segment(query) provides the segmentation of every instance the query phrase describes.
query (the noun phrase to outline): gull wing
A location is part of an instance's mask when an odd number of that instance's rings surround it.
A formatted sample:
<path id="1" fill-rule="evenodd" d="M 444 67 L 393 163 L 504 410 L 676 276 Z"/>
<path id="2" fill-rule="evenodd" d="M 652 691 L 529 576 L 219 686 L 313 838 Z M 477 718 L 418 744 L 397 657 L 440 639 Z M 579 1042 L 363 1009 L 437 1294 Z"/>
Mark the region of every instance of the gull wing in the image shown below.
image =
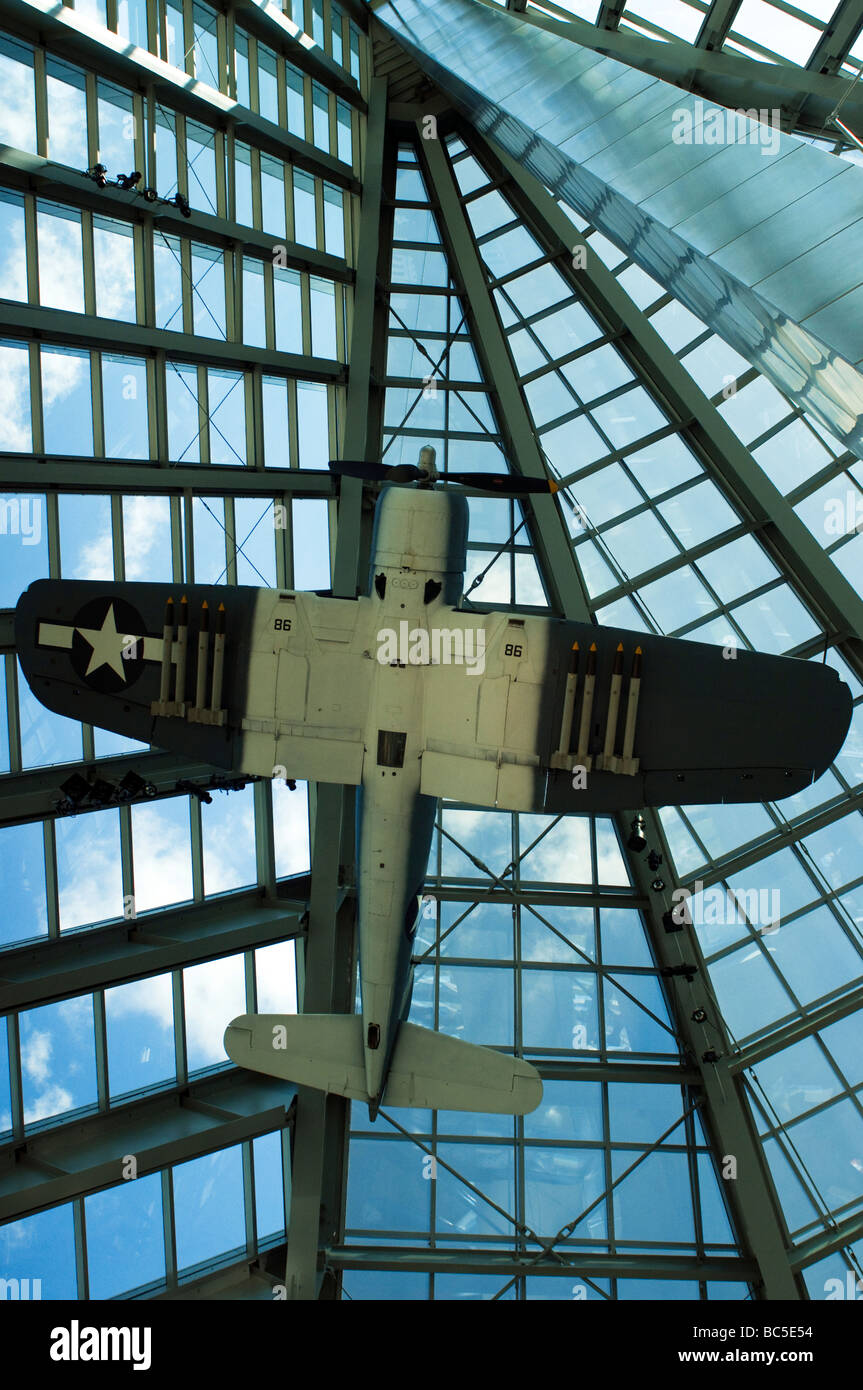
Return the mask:
<path id="1" fill-rule="evenodd" d="M 23 672 L 36 698 L 53 711 L 240 774 L 287 777 L 355 785 L 362 781 L 363 739 L 372 667 L 368 646 L 369 601 L 249 587 L 41 580 L 31 585 L 16 605 L 15 640 Z"/>
<path id="2" fill-rule="evenodd" d="M 777 800 L 800 791 L 822 774 L 841 748 L 851 719 L 851 693 L 831 668 L 817 663 L 536 616 L 455 611 L 447 615 L 474 663 L 440 660 L 429 668 L 425 689 L 421 792 L 481 806 L 532 812 L 579 812 L 648 806 Z M 628 749 L 626 719 L 634 715 Z"/>

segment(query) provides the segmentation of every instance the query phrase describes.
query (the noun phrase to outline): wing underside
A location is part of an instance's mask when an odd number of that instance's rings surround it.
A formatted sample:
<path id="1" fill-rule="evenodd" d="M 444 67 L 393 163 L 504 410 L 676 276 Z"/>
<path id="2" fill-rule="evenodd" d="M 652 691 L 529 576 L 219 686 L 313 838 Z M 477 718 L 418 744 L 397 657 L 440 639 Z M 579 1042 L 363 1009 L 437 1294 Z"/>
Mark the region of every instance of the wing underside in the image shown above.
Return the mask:
<path id="1" fill-rule="evenodd" d="M 253 588 L 46 580 L 31 584 L 16 608 L 16 643 L 24 675 L 40 701 L 55 712 L 237 773 L 358 784 L 362 777 L 363 737 L 371 673 L 363 633 L 367 601 Z"/>
<path id="2" fill-rule="evenodd" d="M 540 617 L 494 613 L 474 616 L 484 635 L 471 640 L 483 648 L 483 670 L 453 661 L 432 667 L 425 692 L 422 792 L 485 807 L 559 813 L 658 805 L 773 800 L 798 792 L 819 777 L 839 751 L 851 720 L 851 694 L 831 668 L 809 662 Z"/>

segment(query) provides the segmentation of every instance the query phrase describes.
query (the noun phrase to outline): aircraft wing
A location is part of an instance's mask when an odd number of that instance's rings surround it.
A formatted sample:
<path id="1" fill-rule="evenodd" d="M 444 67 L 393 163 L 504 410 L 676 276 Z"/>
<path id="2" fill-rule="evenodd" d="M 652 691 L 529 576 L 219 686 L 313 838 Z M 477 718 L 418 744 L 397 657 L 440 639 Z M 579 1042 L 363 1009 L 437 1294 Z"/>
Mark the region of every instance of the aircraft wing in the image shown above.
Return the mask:
<path id="1" fill-rule="evenodd" d="M 15 638 L 22 669 L 36 697 L 53 711 L 235 772 L 357 785 L 362 780 L 363 738 L 373 662 L 363 655 L 366 600 L 348 600 L 312 594 L 244 587 L 41 580 L 31 585 L 16 605 Z"/>
<path id="2" fill-rule="evenodd" d="M 463 632 L 463 651 L 477 655 L 482 644 L 484 668 L 442 660 L 429 670 L 425 690 L 421 792 L 486 807 L 559 813 L 666 805 L 775 800 L 800 791 L 821 775 L 841 748 L 851 720 L 851 693 L 830 666 L 538 616 L 452 611 L 446 619 Z M 635 715 L 627 751 L 627 718 Z"/>

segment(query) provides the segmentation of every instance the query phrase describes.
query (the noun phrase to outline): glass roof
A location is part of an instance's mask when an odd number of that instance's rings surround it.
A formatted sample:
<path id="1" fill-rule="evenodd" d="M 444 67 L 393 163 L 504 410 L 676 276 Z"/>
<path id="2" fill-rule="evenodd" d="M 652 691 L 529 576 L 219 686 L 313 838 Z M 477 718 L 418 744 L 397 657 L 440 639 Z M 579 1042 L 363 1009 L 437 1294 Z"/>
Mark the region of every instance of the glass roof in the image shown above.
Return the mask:
<path id="1" fill-rule="evenodd" d="M 368 95 L 368 39 L 335 4 L 282 7 L 314 42 L 265 41 L 238 19 L 228 72 L 225 17 L 204 5 L 168 6 L 163 61 L 248 114 L 229 140 L 209 107 L 146 97 L 18 36 L 0 35 L 0 142 L 62 167 L 63 179 L 1 180 L 0 289 L 12 325 L 0 340 L 0 443 L 5 459 L 50 466 L 52 485 L 25 493 L 11 472 L 0 556 L 1 608 L 39 576 L 328 588 L 338 519 L 326 480 L 283 478 L 321 469 L 343 448 L 365 114 L 344 84 Z M 440 803 L 416 947 L 412 1021 L 532 1059 L 545 1076 L 542 1107 L 523 1119 L 445 1112 L 350 1109 L 344 1245 L 358 1257 L 342 1275 L 345 1298 L 744 1299 L 755 1295 L 745 1243 L 719 1171 L 711 1119 L 660 969 L 654 927 L 614 819 L 520 815 Z M 844 633 L 826 632 L 810 597 L 727 484 L 721 466 L 640 372 L 625 331 L 610 331 L 465 131 L 445 141 L 445 158 L 527 417 L 560 494 L 568 540 L 596 621 L 833 664 L 853 690 L 854 723 L 834 766 L 806 793 L 776 804 L 663 809 L 668 871 L 689 890 L 696 942 L 795 1248 L 861 1212 L 863 1089 L 858 1005 L 863 981 L 863 686 Z M 58 815 L 59 785 L 84 764 L 114 784 L 128 767 L 151 769 L 160 756 L 133 742 L 49 713 L 30 693 L 9 640 L 2 653 L 0 784 L 18 813 L 0 826 L 1 952 L 46 951 L 70 937 L 86 946 L 129 930 L 144 944 L 187 930 L 188 958 L 138 974 L 129 966 L 54 997 L 48 987 L 9 1013 L 0 1030 L 0 1148 L 64 1142 L 191 1087 L 203 1111 L 225 1112 L 238 1076 L 221 1047 L 225 1021 L 242 1012 L 302 1008 L 306 960 L 303 923 L 251 937 L 261 902 L 307 898 L 315 795 L 303 782 L 153 786 L 153 796 Z M 41 1277 L 44 1298 L 151 1296 L 282 1247 L 290 1228 L 292 1176 L 288 1128 L 263 1131 L 0 1224 L 0 1277 Z M 388 270 L 381 448 L 387 463 L 412 463 L 430 442 L 441 471 L 514 468 L 498 384 L 475 332 L 467 275 L 454 257 L 421 146 L 390 130 L 384 155 L 395 192 Z M 601 235 L 564 207 L 563 211 L 845 577 L 863 582 L 862 465 Z M 553 612 L 530 506 L 500 497 L 471 497 L 466 602 Z M 724 43 L 766 61 L 806 64 L 831 17 L 831 5 L 742 0 Z M 147 232 L 116 203 L 95 213 L 79 190 L 91 149 L 115 176 L 141 166 L 159 198 L 187 197 L 192 217 Z M 710 8 L 696 0 L 627 0 L 618 24 L 660 41 L 696 43 Z M 456 1264 L 512 1251 L 542 1258 L 540 1239 L 607 1264 L 593 1277 L 467 1272 Z M 823 1297 L 827 1279 L 861 1273 L 862 1241 L 804 1267 L 810 1297 Z M 374 1268 L 374 1249 L 410 1247 L 453 1258 L 419 1273 Z M 119 4 L 118 33 L 146 47 L 147 6 Z M 689 1275 L 655 1279 L 649 1263 L 662 1255 L 688 1262 Z M 53 313 L 36 339 L 22 330 L 24 307 Z M 595 22 L 598 4 L 541 5 Z M 639 1278 L 619 1276 L 614 1260 L 644 1257 Z M 108 11 L 96 0 L 78 10 L 103 27 Z M 209 939 L 220 921 L 239 941 Z M 314 67 L 314 47 L 342 70 Z M 715 1278 L 690 1272 L 708 1258 Z"/>

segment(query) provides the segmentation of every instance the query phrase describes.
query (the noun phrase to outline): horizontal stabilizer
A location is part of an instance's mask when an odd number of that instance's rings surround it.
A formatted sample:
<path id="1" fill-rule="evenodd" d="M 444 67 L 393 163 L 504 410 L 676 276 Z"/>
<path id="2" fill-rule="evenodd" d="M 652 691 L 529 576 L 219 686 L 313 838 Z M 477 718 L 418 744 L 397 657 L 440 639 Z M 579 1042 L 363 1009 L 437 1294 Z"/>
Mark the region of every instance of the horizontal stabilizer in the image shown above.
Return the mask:
<path id="1" fill-rule="evenodd" d="M 536 1108 L 542 1097 L 542 1084 L 536 1069 L 522 1060 L 415 1025 L 402 1023 L 397 1037 L 383 1101 L 390 1106 L 474 1111 L 487 1113 L 526 1114 Z M 365 1081 L 362 1017 L 358 1015 L 283 1015 L 243 1015 L 232 1021 L 225 1033 L 225 1049 L 231 1059 L 240 1066 L 363 1102 L 370 1100 Z"/>

